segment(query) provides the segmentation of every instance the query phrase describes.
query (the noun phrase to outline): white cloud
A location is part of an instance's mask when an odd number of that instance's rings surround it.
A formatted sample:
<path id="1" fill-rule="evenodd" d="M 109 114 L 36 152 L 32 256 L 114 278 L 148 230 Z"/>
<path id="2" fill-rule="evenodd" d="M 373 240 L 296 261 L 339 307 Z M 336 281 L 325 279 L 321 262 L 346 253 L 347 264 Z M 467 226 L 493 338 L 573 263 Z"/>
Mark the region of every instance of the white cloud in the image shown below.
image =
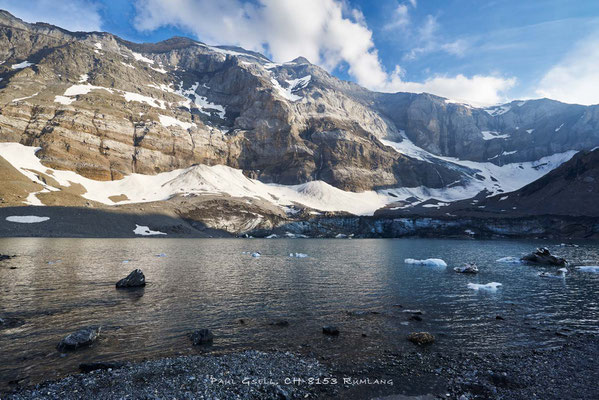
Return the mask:
<path id="1" fill-rule="evenodd" d="M 402 29 L 406 27 L 410 24 L 410 19 L 408 6 L 405 4 L 398 4 L 393 13 L 392 19 L 389 23 L 384 26 L 384 29 L 389 30 L 398 29 Z"/>
<path id="2" fill-rule="evenodd" d="M 71 31 L 101 31 L 102 20 L 98 11 L 99 7 L 97 2 L 90 0 L 16 0 L 0 0 L 0 9 L 3 9 L 24 20 L 31 23 L 40 22 L 50 23 Z"/>
<path id="3" fill-rule="evenodd" d="M 492 104 L 503 100 L 503 92 L 514 85 L 514 80 L 497 77 L 474 76 L 470 78 L 460 75 L 454 77 L 436 76 L 419 83 L 402 81 L 399 66 L 392 74 L 387 73 L 381 62 L 370 31 L 361 12 L 342 0 L 261 0 L 247 4 L 240 0 L 138 0 L 136 4 L 137 12 L 134 25 L 141 30 L 153 30 L 164 25 L 173 25 L 194 33 L 201 40 L 211 44 L 236 44 L 248 49 L 269 53 L 275 61 L 288 61 L 300 55 L 329 70 L 347 64 L 348 72 L 360 84 L 370 89 L 389 92 L 396 91 L 427 92 L 474 104 Z M 453 54 L 459 54 L 466 46 L 465 42 L 444 43 L 436 40 L 438 25 L 435 17 L 429 16 L 424 24 L 418 31 L 424 51 L 431 51 L 432 47 Z M 399 15 L 408 18 L 407 3 L 397 8 Z"/>
<path id="4" fill-rule="evenodd" d="M 538 85 L 536 92 L 537 96 L 545 97 L 569 103 L 574 103 L 586 105 L 599 104 L 599 31 L 581 41 L 577 44 L 571 52 L 565 55 L 559 63 L 551 68 L 543 77 Z"/>
<path id="5" fill-rule="evenodd" d="M 395 70 L 391 75 L 387 81 L 382 84 L 384 91 L 400 91 L 421 93 L 422 92 L 432 93 L 449 99 L 456 102 L 467 103 L 476 106 L 485 106 L 504 102 L 508 100 L 506 92 L 516 84 L 516 78 L 507 78 L 496 76 L 489 76 L 475 75 L 470 78 L 460 74 L 453 77 L 443 76 L 435 76 L 427 79 L 423 82 L 411 82 L 402 80 L 402 70 L 397 66 Z"/>

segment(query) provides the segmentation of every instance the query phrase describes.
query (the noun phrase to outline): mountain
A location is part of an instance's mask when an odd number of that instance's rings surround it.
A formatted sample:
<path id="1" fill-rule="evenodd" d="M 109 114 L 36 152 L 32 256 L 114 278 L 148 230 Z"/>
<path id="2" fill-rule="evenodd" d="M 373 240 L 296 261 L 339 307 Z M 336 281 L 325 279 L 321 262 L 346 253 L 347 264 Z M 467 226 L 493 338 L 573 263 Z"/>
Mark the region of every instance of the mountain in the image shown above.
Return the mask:
<path id="1" fill-rule="evenodd" d="M 385 207 L 420 204 L 432 198 L 450 202 L 484 194 L 488 196 L 513 191 L 537 179 L 581 151 L 599 146 L 599 108 L 559 103 L 548 99 L 521 101 L 484 109 L 458 104 L 430 94 L 372 92 L 353 83 L 339 80 L 302 57 L 285 63 L 275 63 L 258 53 L 231 46 L 212 46 L 186 38 L 175 37 L 158 43 L 133 43 L 104 32 L 72 32 L 44 23 L 28 24 L 0 10 L 0 167 L 4 181 L 0 193 L 2 206 L 44 205 L 90 207 L 127 211 L 145 208 L 158 209 L 189 221 L 200 221 L 209 227 L 238 233 L 272 228 L 286 222 L 331 212 L 367 215 Z"/>

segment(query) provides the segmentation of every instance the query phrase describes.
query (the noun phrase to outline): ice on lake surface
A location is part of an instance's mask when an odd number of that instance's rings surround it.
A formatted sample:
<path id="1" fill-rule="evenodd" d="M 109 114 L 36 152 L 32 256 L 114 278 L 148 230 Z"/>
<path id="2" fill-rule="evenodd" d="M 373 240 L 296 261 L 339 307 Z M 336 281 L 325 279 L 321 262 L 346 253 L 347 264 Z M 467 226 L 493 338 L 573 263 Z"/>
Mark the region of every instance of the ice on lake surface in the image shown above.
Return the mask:
<path id="1" fill-rule="evenodd" d="M 576 247 L 541 241 L 489 241 L 421 239 L 371 240 L 308 239 L 302 240 L 137 238 L 133 239 L 63 239 L 13 238 L 0 240 L 0 254 L 18 254 L 16 258 L 0 262 L 0 318 L 18 320 L 23 323 L 0 329 L 0 385 L 22 376 L 50 379 L 58 375 L 75 372 L 82 361 L 134 360 L 207 351 L 191 347 L 187 333 L 207 327 L 215 334 L 213 351 L 232 351 L 250 348 L 266 350 L 275 348 L 292 352 L 312 351 L 322 356 L 359 358 L 378 357 L 387 352 L 414 350 L 405 337 L 412 331 L 428 331 L 436 336 L 435 351 L 467 347 L 472 350 L 507 350 L 525 346 L 549 346 L 562 339 L 554 333 L 563 326 L 580 333 L 599 331 L 599 274 L 570 266 L 566 279 L 540 279 L 539 272 L 557 273 L 557 268 L 501 262 L 506 256 L 514 260 L 538 247 L 547 246 L 553 254 L 565 257 L 575 265 L 599 265 L 599 245 L 583 241 Z M 91 347 L 61 357 L 55 347 L 62 337 L 84 326 L 102 325 L 101 339 Z M 148 279 L 146 288 L 138 290 L 115 290 L 115 283 L 139 267 Z M 404 263 L 404 259 L 424 260 L 440 256 L 450 268 L 429 268 Z M 480 272 L 475 276 L 454 273 L 453 267 L 475 262 Z M 467 284 L 482 285 L 498 281 L 503 285 L 496 291 L 470 289 Z M 321 333 L 324 325 L 338 326 L 340 335 L 332 340 Z M 422 310 L 422 321 L 413 320 L 401 310 Z M 270 321 L 289 320 L 289 327 L 271 326 Z M 309 254 L 302 261 L 288 255 Z"/>

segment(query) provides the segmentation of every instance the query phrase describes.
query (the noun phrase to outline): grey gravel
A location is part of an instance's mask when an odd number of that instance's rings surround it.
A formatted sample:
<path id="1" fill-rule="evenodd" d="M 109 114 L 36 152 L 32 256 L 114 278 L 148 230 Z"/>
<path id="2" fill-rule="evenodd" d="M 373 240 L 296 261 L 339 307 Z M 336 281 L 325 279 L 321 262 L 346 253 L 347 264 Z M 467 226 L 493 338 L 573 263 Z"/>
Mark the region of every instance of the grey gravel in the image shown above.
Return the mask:
<path id="1" fill-rule="evenodd" d="M 312 398 L 316 397 L 314 385 L 306 384 L 296 385 L 285 383 L 286 379 L 300 378 L 306 380 L 324 376 L 328 370 L 316 361 L 300 358 L 290 353 L 273 352 L 245 351 L 246 352 L 217 356 L 186 356 L 135 363 L 127 363 L 123 368 L 94 371 L 90 373 L 73 375 L 58 381 L 43 383 L 31 389 L 27 389 L 8 395 L 7 399 L 173 399 L 275 399 Z"/>

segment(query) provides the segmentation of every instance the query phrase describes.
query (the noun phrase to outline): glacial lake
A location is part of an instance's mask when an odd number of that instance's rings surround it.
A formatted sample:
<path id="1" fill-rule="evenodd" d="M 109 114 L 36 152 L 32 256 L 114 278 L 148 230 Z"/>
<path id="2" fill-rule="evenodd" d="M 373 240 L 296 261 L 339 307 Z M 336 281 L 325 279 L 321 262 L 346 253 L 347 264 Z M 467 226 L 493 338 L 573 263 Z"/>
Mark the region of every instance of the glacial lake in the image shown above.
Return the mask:
<path id="1" fill-rule="evenodd" d="M 579 271 L 571 267 L 564 279 L 538 277 L 541 271 L 556 271 L 557 267 L 540 267 L 495 262 L 501 257 L 522 255 L 542 245 L 575 264 L 599 265 L 599 243 L 577 242 L 578 247 L 545 241 L 489 241 L 428 239 L 360 240 L 320 239 L 78 239 L 10 238 L 0 240 L 0 254 L 18 254 L 17 258 L 0 262 L 0 318 L 21 322 L 0 328 L 0 390 L 9 388 L 8 381 L 22 379 L 23 384 L 59 377 L 76 371 L 80 362 L 130 360 L 207 352 L 232 352 L 249 348 L 291 351 L 312 356 L 351 360 L 366 359 L 390 352 L 416 350 L 405 338 L 412 331 L 428 331 L 436 336 L 435 351 L 467 349 L 485 351 L 516 351 L 523 346 L 546 347 L 567 339 L 555 333 L 599 333 L 599 274 Z M 92 347 L 61 355 L 55 347 L 66 334 L 88 325 L 102 325 L 101 337 Z M 146 274 L 147 286 L 139 290 L 115 290 L 115 282 L 137 267 Z M 192 347 L 187 333 L 200 328 L 211 328 L 216 338 L 210 347 Z M 404 258 L 441 258 L 447 262 L 447 268 L 405 264 Z M 481 271 L 475 276 L 452 271 L 464 262 L 475 262 Z M 472 290 L 467 283 L 482 283 L 501 282 L 497 291 Z M 341 333 L 337 338 L 322 335 L 322 325 L 336 325 Z M 422 321 L 410 319 L 415 308 L 423 312 Z M 289 326 L 272 325 L 276 320 L 288 320 Z M 306 253 L 306 258 L 289 257 L 289 253 Z M 260 252 L 262 257 L 252 257 L 248 252 Z"/>

